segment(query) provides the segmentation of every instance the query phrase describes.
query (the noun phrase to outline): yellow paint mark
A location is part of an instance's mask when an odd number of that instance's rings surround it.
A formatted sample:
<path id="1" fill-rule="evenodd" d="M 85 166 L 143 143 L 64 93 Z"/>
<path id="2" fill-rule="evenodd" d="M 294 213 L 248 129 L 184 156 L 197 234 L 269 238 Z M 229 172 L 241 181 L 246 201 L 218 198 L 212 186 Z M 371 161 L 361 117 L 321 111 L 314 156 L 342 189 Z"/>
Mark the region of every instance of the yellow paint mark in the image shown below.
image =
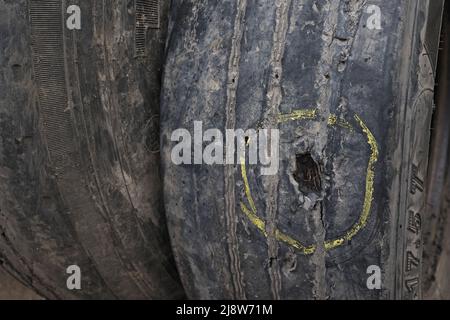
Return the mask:
<path id="1" fill-rule="evenodd" d="M 330 115 L 328 121 L 328 125 L 331 126 L 339 126 L 348 130 L 353 131 L 353 127 L 352 126 L 349 122 L 344 119 L 339 118 L 335 115 Z"/>
<path id="2" fill-rule="evenodd" d="M 307 255 L 312 254 L 315 250 L 315 246 L 306 247 L 296 240 L 280 231 L 281 230 L 275 229 L 275 238 L 279 241 L 281 241 Z M 266 227 L 265 223 L 262 219 L 258 217 L 256 213 L 247 208 L 244 203 L 240 202 L 241 209 L 246 215 L 252 224 L 257 227 L 258 230 L 266 237 L 268 236 L 265 227 Z"/>
<path id="3" fill-rule="evenodd" d="M 265 228 L 265 222 L 262 220 L 254 213 L 247 208 L 244 203 L 241 202 L 241 208 L 242 210 L 247 216 L 254 226 L 255 225 L 267 238 L 267 234 Z"/>
<path id="4" fill-rule="evenodd" d="M 361 230 L 366 226 L 368 219 L 370 215 L 371 205 L 373 200 L 374 184 L 374 179 L 375 175 L 374 166 L 378 159 L 379 154 L 378 150 L 378 146 L 375 138 L 371 132 L 365 124 L 358 115 L 354 115 L 355 119 L 356 120 L 367 137 L 368 143 L 371 149 L 371 153 L 367 170 L 366 177 L 366 189 L 362 213 L 359 218 L 358 222 L 354 224 L 350 230 L 341 238 L 336 239 L 329 241 L 325 242 L 325 248 L 329 250 L 337 247 L 341 245 L 346 241 L 350 240 Z"/>
<path id="5" fill-rule="evenodd" d="M 248 181 L 246 170 L 245 159 L 242 159 L 241 157 L 241 174 L 244 182 L 245 192 L 247 198 L 249 202 L 251 208 L 254 213 L 256 214 L 257 211 L 254 202 L 253 197 L 252 197 Z"/>
<path id="6" fill-rule="evenodd" d="M 336 238 L 325 242 L 324 246 L 326 250 L 330 250 L 342 246 L 345 242 L 350 240 L 367 225 L 373 199 L 375 170 L 374 167 L 379 155 L 377 142 L 372 133 L 359 116 L 355 114 L 354 118 L 367 138 L 367 141 L 371 149 L 371 153 L 367 169 L 366 178 L 363 208 L 358 221 L 342 236 Z M 257 214 L 257 210 L 253 199 L 248 181 L 246 168 L 245 159 L 241 159 L 241 173 L 244 184 L 246 198 L 250 205 L 250 209 L 247 208 L 243 202 L 241 202 L 241 208 L 252 224 L 266 237 L 265 223 Z M 305 246 L 297 240 L 276 229 L 275 232 L 275 238 L 279 241 L 283 242 L 307 255 L 315 253 L 316 245 Z M 284 122 L 307 119 L 315 119 L 317 116 L 317 109 L 305 109 L 303 110 L 297 110 L 288 114 L 279 115 L 278 122 Z M 353 132 L 353 126 L 345 120 L 339 118 L 335 115 L 330 115 L 328 121 L 328 125 L 333 126 L 339 126 Z"/>
<path id="7" fill-rule="evenodd" d="M 303 109 L 301 110 L 297 110 L 292 112 L 288 114 L 280 114 L 278 117 L 278 122 L 281 123 L 298 120 L 309 119 L 315 119 L 317 115 L 317 109 Z"/>

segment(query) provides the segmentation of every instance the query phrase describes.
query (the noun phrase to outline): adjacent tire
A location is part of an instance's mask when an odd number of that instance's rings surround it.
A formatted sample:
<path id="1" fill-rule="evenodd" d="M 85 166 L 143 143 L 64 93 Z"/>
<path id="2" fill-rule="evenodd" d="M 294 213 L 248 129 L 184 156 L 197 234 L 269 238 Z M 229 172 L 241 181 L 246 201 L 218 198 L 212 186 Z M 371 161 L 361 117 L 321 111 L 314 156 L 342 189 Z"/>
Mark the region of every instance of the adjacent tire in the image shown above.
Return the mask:
<path id="1" fill-rule="evenodd" d="M 171 255 L 163 210 L 159 169 L 158 122 L 161 63 L 166 29 L 167 2 L 162 0 L 159 13 L 157 0 L 116 1 L 3 0 L 0 5 L 0 141 L 0 263 L 3 268 L 47 298 L 123 299 L 178 298 L 183 295 Z M 72 265 L 80 266 L 82 290 L 69 290 L 66 284 L 68 276 L 66 269 Z M 65 23 L 77 11 L 71 5 L 78 5 L 81 10 L 81 30 L 73 22 Z"/>
<path id="2" fill-rule="evenodd" d="M 424 247 L 422 272 L 424 281 L 423 291 L 425 299 L 448 299 L 450 295 L 450 281 L 448 281 L 448 267 L 450 263 L 450 237 L 450 221 L 449 217 L 450 199 L 450 172 L 449 167 L 450 127 L 449 123 L 450 115 L 450 102 L 449 98 L 450 86 L 450 2 L 446 2 L 443 19 L 440 43 L 440 51 L 437 71 L 435 96 L 436 108 L 433 116 L 432 129 L 432 137 L 430 147 L 430 158 L 428 172 L 426 206 L 423 227 L 423 237 Z"/>

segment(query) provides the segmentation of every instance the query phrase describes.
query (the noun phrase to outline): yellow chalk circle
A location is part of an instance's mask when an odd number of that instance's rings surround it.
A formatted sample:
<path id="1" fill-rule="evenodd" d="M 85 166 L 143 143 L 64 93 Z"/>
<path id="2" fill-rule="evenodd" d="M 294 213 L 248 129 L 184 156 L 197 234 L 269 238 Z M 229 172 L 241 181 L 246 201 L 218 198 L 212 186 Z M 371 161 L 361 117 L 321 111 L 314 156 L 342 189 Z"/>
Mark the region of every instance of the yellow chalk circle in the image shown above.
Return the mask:
<path id="1" fill-rule="evenodd" d="M 331 240 L 325 241 L 324 246 L 326 250 L 330 250 L 342 246 L 345 242 L 350 240 L 365 227 L 369 218 L 373 199 L 374 185 L 374 178 L 375 176 L 374 167 L 379 155 L 378 146 L 375 138 L 369 129 L 359 116 L 355 114 L 354 117 L 360 128 L 366 136 L 371 152 L 368 164 L 366 176 L 364 201 L 362 211 L 357 222 L 341 236 Z M 244 184 L 246 198 L 250 208 L 248 208 L 242 201 L 240 204 L 243 212 L 254 226 L 266 237 L 268 236 L 265 221 L 258 216 L 256 207 L 250 189 L 247 174 L 245 159 L 241 157 L 241 173 Z M 305 255 L 313 254 L 318 246 L 312 245 L 306 246 L 299 241 L 275 228 L 275 238 L 280 241 L 298 250 Z M 282 123 L 306 119 L 313 120 L 318 118 L 318 109 L 300 109 L 287 114 L 282 114 L 278 116 L 278 122 Z M 339 118 L 335 115 L 329 115 L 328 122 L 328 126 L 338 126 L 353 131 L 353 126 L 345 120 Z"/>

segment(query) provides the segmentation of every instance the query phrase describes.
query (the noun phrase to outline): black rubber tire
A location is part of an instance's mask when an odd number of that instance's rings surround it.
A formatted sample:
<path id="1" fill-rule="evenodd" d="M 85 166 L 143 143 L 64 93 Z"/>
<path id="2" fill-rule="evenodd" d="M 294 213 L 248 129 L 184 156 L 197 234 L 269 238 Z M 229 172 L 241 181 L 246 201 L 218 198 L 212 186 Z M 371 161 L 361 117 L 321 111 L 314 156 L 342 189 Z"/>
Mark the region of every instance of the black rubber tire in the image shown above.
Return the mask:
<path id="1" fill-rule="evenodd" d="M 424 235 L 424 252 L 429 248 L 429 253 L 423 257 L 424 261 L 423 277 L 424 279 L 424 299 L 443 300 L 450 300 L 450 284 L 448 272 L 450 268 L 450 248 L 448 244 L 450 243 L 450 170 L 447 170 L 441 192 L 442 194 L 437 208 L 432 207 L 427 210 L 427 217 L 431 218 L 428 225 L 427 234 Z M 447 168 L 450 168 L 450 158 L 447 158 Z"/>
<path id="2" fill-rule="evenodd" d="M 123 299 L 168 298 L 184 297 L 171 254 L 163 211 L 159 165 L 159 103 L 161 68 L 166 31 L 168 2 L 161 1 L 160 19 L 152 13 L 153 0 L 96 0 L 92 1 L 76 0 L 0 0 L 0 263 L 3 268 L 47 298 Z M 81 290 L 68 291 L 66 270 L 71 264 L 81 267 Z M 66 26 L 68 5 L 78 5 L 81 9 L 81 30 L 69 30 Z"/>
<path id="3" fill-rule="evenodd" d="M 450 210 L 450 94 L 450 2 L 446 1 L 442 25 L 439 59 L 436 76 L 436 85 L 435 98 L 436 108 L 433 115 L 432 128 L 432 134 L 430 146 L 430 155 L 426 193 L 426 206 L 423 227 L 423 240 L 424 244 L 423 265 L 422 271 L 424 284 L 423 289 L 425 299 L 450 299 L 450 280 L 448 276 L 450 261 Z"/>
<path id="4" fill-rule="evenodd" d="M 174 0 L 171 7 L 161 109 L 161 134 L 165 203 L 171 240 L 180 275 L 188 297 L 206 299 L 409 299 L 421 297 L 421 223 L 424 204 L 424 183 L 427 172 L 430 126 L 433 107 L 434 73 L 437 55 L 443 1 L 409 0 L 375 1 L 339 0 L 213 1 Z M 193 121 L 203 121 L 203 129 L 255 129 L 262 124 L 280 128 L 280 168 L 276 176 L 260 176 L 259 166 L 248 166 L 244 174 L 241 166 L 175 165 L 171 160 L 172 149 L 178 142 L 171 141 L 172 131 L 183 127 L 193 132 Z M 367 268 L 372 265 L 380 266 L 382 274 L 382 290 L 369 290 Z M 289 115 L 300 109 L 317 110 L 307 119 L 278 123 L 279 114 Z M 381 10 L 381 30 L 368 28 L 367 21 L 375 11 L 368 12 L 368 5 L 377 5 Z M 305 175 L 306 170 L 319 182 L 312 188 Z"/>

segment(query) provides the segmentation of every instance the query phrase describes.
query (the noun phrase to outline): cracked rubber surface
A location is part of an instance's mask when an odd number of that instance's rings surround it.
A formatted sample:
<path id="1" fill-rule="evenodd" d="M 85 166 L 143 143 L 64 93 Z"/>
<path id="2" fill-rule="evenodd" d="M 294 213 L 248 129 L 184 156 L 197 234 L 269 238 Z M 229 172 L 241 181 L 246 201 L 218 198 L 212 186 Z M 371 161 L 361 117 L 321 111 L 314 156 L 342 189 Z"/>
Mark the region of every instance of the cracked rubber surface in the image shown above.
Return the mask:
<path id="1" fill-rule="evenodd" d="M 149 29 L 146 35 L 135 38 L 135 1 L 69 1 L 81 7 L 81 30 L 68 30 L 65 26 L 68 1 L 50 0 L 1 0 L 0 5 L 0 238 L 0 265 L 46 298 L 126 299 L 165 298 L 179 298 L 183 295 L 169 247 L 162 202 L 158 148 L 158 122 L 161 62 L 166 31 L 167 2 L 162 1 L 160 29 Z M 74 264 L 80 266 L 82 290 L 70 292 L 66 286 L 66 268 Z M 138 53 L 135 44 L 139 39 Z"/>
<path id="2" fill-rule="evenodd" d="M 205 299 L 407 299 L 421 298 L 421 229 L 433 99 L 434 81 L 442 1 L 391 1 L 287 0 L 265 1 L 244 0 L 215 2 L 184 0 L 174 0 L 171 7 L 161 106 L 161 136 L 165 202 L 171 240 L 181 279 L 189 297 Z M 255 129 L 263 122 L 267 128 L 280 128 L 280 166 L 277 176 L 261 176 L 259 166 L 247 165 L 245 175 L 241 165 L 174 165 L 171 160 L 172 143 L 171 134 L 175 129 L 186 128 L 193 134 L 193 121 L 202 121 L 204 129 Z M 308 155 L 313 159 L 306 172 L 316 178 L 316 183 L 298 186 L 309 179 L 294 178 L 298 161 Z M 382 290 L 368 290 L 366 269 L 372 265 L 380 266 L 382 274 Z M 379 5 L 382 15 L 382 30 L 368 29 L 367 5 Z M 301 109 L 308 110 L 310 117 L 292 116 Z"/>

